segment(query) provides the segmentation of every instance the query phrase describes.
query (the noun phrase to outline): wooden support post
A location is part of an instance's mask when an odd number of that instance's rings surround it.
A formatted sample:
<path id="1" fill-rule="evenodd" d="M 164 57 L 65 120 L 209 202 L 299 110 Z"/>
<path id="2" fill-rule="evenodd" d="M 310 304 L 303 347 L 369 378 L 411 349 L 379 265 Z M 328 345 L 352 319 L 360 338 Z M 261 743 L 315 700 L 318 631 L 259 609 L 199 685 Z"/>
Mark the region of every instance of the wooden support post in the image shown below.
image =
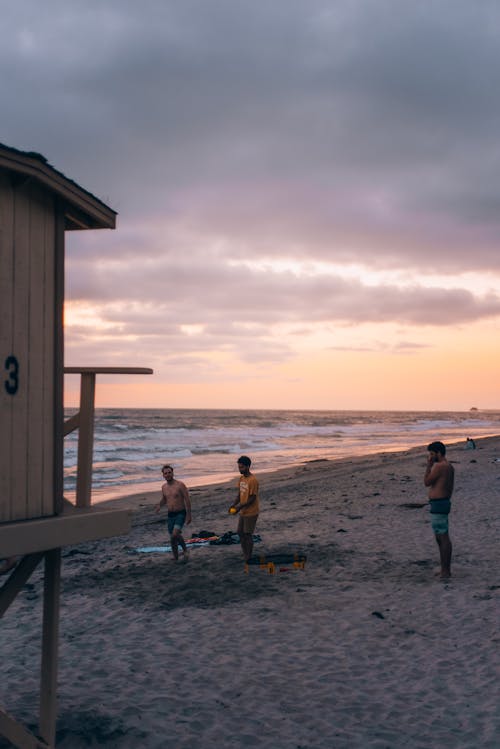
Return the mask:
<path id="1" fill-rule="evenodd" d="M 77 477 L 76 500 L 76 507 L 90 507 L 91 503 L 94 422 L 95 414 L 95 387 L 97 374 L 152 374 L 153 370 L 149 368 L 123 367 L 64 367 L 64 374 L 80 374 L 81 378 L 80 385 L 80 407 L 79 412 L 65 422 L 62 431 L 65 436 L 75 429 L 79 427 Z"/>
<path id="2" fill-rule="evenodd" d="M 93 441 L 95 406 L 94 401 L 96 376 L 95 372 L 81 372 L 80 404 L 80 415 L 78 447 L 78 476 L 76 502 L 76 507 L 89 507 L 91 502 L 92 467 L 93 457 Z"/>
<path id="3" fill-rule="evenodd" d="M 34 553 L 25 556 L 18 565 L 0 591 L 0 617 L 3 615 L 41 560 L 45 557 L 44 629 L 42 644 L 42 663 L 40 725 L 40 736 L 36 737 L 5 711 L 0 708 L 0 735 L 8 739 L 12 745 L 21 749 L 55 749 L 55 737 L 56 703 L 57 653 L 60 565 L 61 554 L 60 549 L 50 551 Z"/>
<path id="4" fill-rule="evenodd" d="M 43 557 L 43 553 L 39 552 L 24 556 L 15 569 L 11 574 L 0 590 L 0 618 L 2 617 L 10 605 L 14 600 L 29 578 Z"/>
<path id="5" fill-rule="evenodd" d="M 42 653 L 41 669 L 39 734 L 50 747 L 55 747 L 56 718 L 57 714 L 57 681 L 58 659 L 59 609 L 61 566 L 61 548 L 46 551 L 45 558 L 44 601 L 43 620 Z"/>
<path id="6" fill-rule="evenodd" d="M 13 718 L 1 709 L 0 712 L 0 735 L 6 738 L 11 744 L 19 749 L 53 749 L 42 740 L 36 737 L 26 729 Z"/>

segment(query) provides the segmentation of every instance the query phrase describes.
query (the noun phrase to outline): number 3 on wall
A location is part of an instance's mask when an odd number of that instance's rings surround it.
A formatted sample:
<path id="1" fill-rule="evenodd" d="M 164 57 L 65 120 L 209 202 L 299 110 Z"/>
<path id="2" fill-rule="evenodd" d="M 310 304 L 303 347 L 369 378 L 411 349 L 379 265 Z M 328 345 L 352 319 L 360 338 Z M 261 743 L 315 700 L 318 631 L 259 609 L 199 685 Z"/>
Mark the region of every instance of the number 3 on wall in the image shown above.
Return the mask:
<path id="1" fill-rule="evenodd" d="M 17 392 L 19 383 L 19 378 L 18 374 L 19 370 L 19 366 L 18 361 L 16 357 L 11 355 L 6 358 L 5 363 L 5 368 L 9 375 L 9 379 L 5 380 L 5 388 L 8 394 L 13 395 Z"/>

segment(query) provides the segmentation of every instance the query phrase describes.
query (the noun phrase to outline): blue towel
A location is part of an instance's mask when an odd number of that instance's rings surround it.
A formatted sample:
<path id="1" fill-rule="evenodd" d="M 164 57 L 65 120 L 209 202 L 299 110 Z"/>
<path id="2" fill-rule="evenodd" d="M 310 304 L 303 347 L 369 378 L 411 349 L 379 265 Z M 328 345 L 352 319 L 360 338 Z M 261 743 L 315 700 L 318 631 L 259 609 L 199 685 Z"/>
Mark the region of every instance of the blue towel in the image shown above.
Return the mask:
<path id="1" fill-rule="evenodd" d="M 139 553 L 158 553 L 171 552 L 172 548 L 169 544 L 164 546 L 148 546 L 135 548 L 133 551 Z M 189 544 L 189 548 L 196 546 L 207 546 L 211 542 L 207 541 L 199 541 Z"/>

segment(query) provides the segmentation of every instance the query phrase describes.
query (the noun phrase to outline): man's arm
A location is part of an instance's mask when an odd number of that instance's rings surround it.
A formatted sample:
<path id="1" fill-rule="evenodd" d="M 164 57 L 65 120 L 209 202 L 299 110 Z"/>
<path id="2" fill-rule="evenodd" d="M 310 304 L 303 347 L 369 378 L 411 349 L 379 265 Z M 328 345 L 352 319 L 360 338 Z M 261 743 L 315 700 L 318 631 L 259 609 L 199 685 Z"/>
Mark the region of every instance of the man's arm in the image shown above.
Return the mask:
<path id="1" fill-rule="evenodd" d="M 236 510 L 238 513 L 242 508 L 246 508 L 245 509 L 249 507 L 256 501 L 257 497 L 255 494 L 249 496 L 246 502 L 241 502 L 239 498 L 235 501 L 233 505 L 232 505 Z"/>
<path id="2" fill-rule="evenodd" d="M 162 490 L 162 497 L 156 509 L 156 513 L 159 513 L 162 506 L 166 504 L 166 498 Z"/>
<path id="3" fill-rule="evenodd" d="M 257 495 L 255 494 L 253 494 L 249 496 L 246 503 L 244 503 L 244 505 L 245 509 L 251 506 L 256 501 L 257 497 Z"/>
<path id="4" fill-rule="evenodd" d="M 424 484 L 426 487 L 430 487 L 434 485 L 439 479 L 443 474 L 443 470 L 446 466 L 434 462 L 429 458 L 424 476 Z"/>
<path id="5" fill-rule="evenodd" d="M 246 509 L 256 502 L 257 498 L 258 487 L 258 483 L 254 476 L 249 476 L 249 489 L 250 493 L 245 502 L 239 502 L 240 509 Z"/>
<path id="6" fill-rule="evenodd" d="M 191 506 L 189 492 L 185 484 L 182 484 L 182 492 L 184 503 L 186 510 L 186 524 L 190 523 L 192 518 L 191 513 Z"/>
<path id="7" fill-rule="evenodd" d="M 248 508 L 255 502 L 257 498 L 257 494 L 251 494 L 245 502 L 241 502 L 239 494 L 237 500 L 233 503 L 232 507 L 233 507 L 238 511 L 244 508 Z"/>
<path id="8" fill-rule="evenodd" d="M 247 497 L 246 501 L 242 501 L 241 496 L 240 490 L 238 490 L 238 494 L 236 499 L 231 506 L 238 512 L 244 508 L 248 508 L 257 500 L 258 484 L 257 480 L 254 476 L 250 474 L 248 478 L 249 489 L 253 489 L 255 491 Z"/>
<path id="9" fill-rule="evenodd" d="M 238 512 L 241 508 L 240 495 L 241 497 L 240 493 L 239 484 L 238 486 L 238 491 L 237 496 L 232 505 L 230 506 L 233 507 Z"/>

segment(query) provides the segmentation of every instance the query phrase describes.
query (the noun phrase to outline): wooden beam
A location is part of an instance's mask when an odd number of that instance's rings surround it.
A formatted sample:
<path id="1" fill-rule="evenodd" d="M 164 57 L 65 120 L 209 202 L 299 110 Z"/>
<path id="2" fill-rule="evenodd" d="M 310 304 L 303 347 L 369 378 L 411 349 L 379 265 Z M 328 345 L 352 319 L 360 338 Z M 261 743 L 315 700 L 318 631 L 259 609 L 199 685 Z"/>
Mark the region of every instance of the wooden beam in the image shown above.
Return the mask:
<path id="1" fill-rule="evenodd" d="M 0 709 L 0 733 L 19 749 L 50 749 L 55 747 L 58 650 L 61 550 L 58 548 L 42 553 L 25 556 L 0 592 L 0 607 L 2 615 L 10 604 L 43 557 L 45 556 L 44 602 L 41 671 L 39 737 L 35 736 L 4 711 Z"/>
<path id="2" fill-rule="evenodd" d="M 39 735 L 51 746 L 55 745 L 55 739 L 57 708 L 58 637 L 59 633 L 60 586 L 61 570 L 61 548 L 46 551 L 45 558 L 44 600 L 40 694 L 40 704 Z"/>
<path id="3" fill-rule="evenodd" d="M 104 374 L 153 374 L 153 370 L 151 368 L 137 367 L 118 367 L 102 366 L 90 367 L 92 366 L 84 367 L 79 367 L 67 366 L 63 368 L 65 374 L 81 374 L 85 373 Z"/>
<path id="4" fill-rule="evenodd" d="M 80 419 L 80 412 L 78 412 L 64 422 L 63 429 L 63 436 L 66 436 L 77 428 L 79 427 Z"/>
<path id="5" fill-rule="evenodd" d="M 49 518 L 45 518 L 0 524 L 0 548 L 4 557 L 36 553 L 64 546 L 77 544 L 96 539 L 129 534 L 130 528 L 130 514 L 128 510 L 102 510 L 98 507 L 80 510 L 74 509 L 72 513 L 65 509 L 63 514 Z"/>
<path id="6" fill-rule="evenodd" d="M 0 590 L 0 618 L 2 618 L 5 612 L 23 587 L 43 557 L 43 553 L 34 553 L 24 557 L 13 571 L 3 586 Z"/>
<path id="7" fill-rule="evenodd" d="M 95 372 L 81 372 L 80 401 L 80 421 L 79 425 L 77 482 L 76 501 L 77 507 L 90 507 L 91 501 L 92 470 L 93 460 L 93 445 L 95 402 L 95 384 L 96 376 Z"/>
<path id="8" fill-rule="evenodd" d="M 11 744 L 19 749 L 51 749 L 50 745 L 46 744 L 41 738 L 37 738 L 7 713 L 0 708 L 0 735 L 5 737 Z"/>

